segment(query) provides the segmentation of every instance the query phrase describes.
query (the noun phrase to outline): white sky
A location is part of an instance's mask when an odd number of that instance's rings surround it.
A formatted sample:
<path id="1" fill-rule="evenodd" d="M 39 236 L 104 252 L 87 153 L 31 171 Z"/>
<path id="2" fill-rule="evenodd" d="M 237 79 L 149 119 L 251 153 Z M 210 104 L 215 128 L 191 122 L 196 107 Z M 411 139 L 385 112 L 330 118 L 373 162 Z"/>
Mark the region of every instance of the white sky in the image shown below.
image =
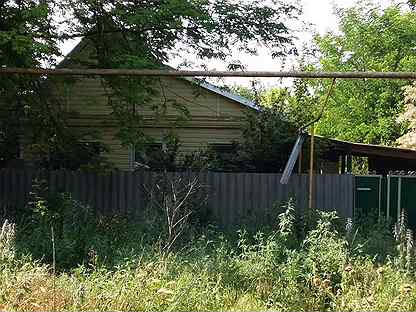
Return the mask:
<path id="1" fill-rule="evenodd" d="M 337 18 L 334 13 L 334 7 L 347 8 L 355 4 L 358 0 L 299 0 L 303 8 L 303 15 L 298 19 L 312 24 L 309 33 L 303 33 L 299 35 L 299 42 L 306 42 L 312 39 L 311 34 L 315 32 L 323 34 L 329 31 L 337 31 Z M 271 71 L 277 71 L 282 70 L 282 62 L 277 59 L 272 59 L 268 54 L 268 50 L 260 49 L 257 56 L 243 55 L 238 55 L 238 59 L 246 66 L 246 70 Z M 232 84 L 236 83 L 245 85 L 249 84 L 250 79 L 244 78 L 227 78 L 224 82 L 228 84 Z M 226 65 L 216 61 L 212 61 L 207 63 L 209 70 L 226 70 Z M 62 52 L 65 55 L 75 46 L 78 40 L 66 42 L 62 45 Z M 262 79 L 262 83 L 269 87 L 273 85 L 282 84 L 281 80 L 268 78 Z M 383 7 L 395 1 L 393 0 L 378 0 L 377 2 Z M 182 61 L 175 60 L 170 64 L 174 67 Z M 286 65 L 286 69 L 294 65 L 290 61 Z"/>

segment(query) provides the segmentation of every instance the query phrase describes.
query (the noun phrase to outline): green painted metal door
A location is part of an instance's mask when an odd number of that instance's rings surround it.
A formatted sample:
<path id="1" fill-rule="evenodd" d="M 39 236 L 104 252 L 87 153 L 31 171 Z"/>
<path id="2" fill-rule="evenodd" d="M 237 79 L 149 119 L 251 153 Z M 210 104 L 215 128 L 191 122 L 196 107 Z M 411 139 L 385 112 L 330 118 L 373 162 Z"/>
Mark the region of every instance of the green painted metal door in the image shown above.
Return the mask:
<path id="1" fill-rule="evenodd" d="M 356 217 L 362 217 L 372 215 L 378 215 L 381 205 L 380 198 L 381 192 L 380 188 L 381 176 L 355 176 L 355 209 L 354 213 Z"/>

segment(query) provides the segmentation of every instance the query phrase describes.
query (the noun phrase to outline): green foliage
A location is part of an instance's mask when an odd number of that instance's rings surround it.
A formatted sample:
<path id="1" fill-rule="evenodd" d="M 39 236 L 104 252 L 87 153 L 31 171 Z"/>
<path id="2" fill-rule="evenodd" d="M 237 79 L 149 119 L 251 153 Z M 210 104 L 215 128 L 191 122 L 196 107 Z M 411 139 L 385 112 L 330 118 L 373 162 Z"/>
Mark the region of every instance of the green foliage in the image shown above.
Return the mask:
<path id="1" fill-rule="evenodd" d="M 240 153 L 239 157 L 247 169 L 256 170 L 263 172 L 281 172 L 283 169 L 297 136 L 297 127 L 287 120 L 283 109 L 277 103 L 271 107 L 262 108 L 261 112 L 248 112 L 246 118 L 242 131 L 242 140 L 240 144 Z"/>
<path id="2" fill-rule="evenodd" d="M 194 153 L 190 154 L 186 154 L 180 161 L 177 167 L 187 170 L 207 170 L 229 172 L 235 172 L 247 170 L 252 170 L 252 167 L 248 168 L 244 163 L 240 156 L 241 149 L 240 148 L 240 144 L 237 142 L 232 142 L 230 145 L 230 150 L 224 153 L 218 152 L 213 147 L 209 146 Z"/>
<path id="3" fill-rule="evenodd" d="M 358 228 L 357 247 L 357 253 L 364 254 L 374 258 L 378 262 L 382 262 L 386 260 L 389 255 L 396 255 L 397 253 L 395 246 L 395 242 L 392 231 L 392 224 L 391 220 L 380 218 L 379 219 L 378 214 L 373 216 L 362 216 L 358 223 L 356 220 L 356 227 Z"/>
<path id="4" fill-rule="evenodd" d="M 26 152 L 33 153 L 35 159 L 40 160 L 36 165 L 56 169 L 61 168 L 78 169 L 83 165 L 93 166 L 97 167 L 106 164 L 105 160 L 91 159 L 87 147 L 81 141 L 87 134 L 68 127 L 65 113 L 61 102 L 51 94 L 50 81 L 45 78 L 27 75 L 4 75 L 0 81 L 0 157 L 1 165 L 6 165 L 8 161 L 18 158 L 19 149 L 26 145 Z M 55 1 L 24 0 L 26 1 L 2 1 L 0 5 L 0 15 L 2 19 L 0 26 L 0 66 L 35 68 L 55 65 L 55 58 L 60 56 L 58 45 L 60 41 L 55 19 L 61 4 Z M 70 79 L 55 79 L 61 83 L 70 83 Z"/>
<path id="5" fill-rule="evenodd" d="M 0 38 L 0 64 L 9 66 L 24 67 L 32 67 L 39 66 L 42 61 L 50 61 L 54 56 L 59 54 L 57 47 L 56 30 L 52 22 L 52 7 L 56 4 L 52 1 L 47 2 L 34 0 L 16 1 L 5 0 L 1 2 L 0 9 L 2 18 Z M 16 77 L 8 77 L 5 82 L 9 79 L 13 79 Z M 22 79 L 31 80 L 27 76 Z"/>
<path id="6" fill-rule="evenodd" d="M 65 134 L 59 138 L 55 136 L 49 140 L 48 149 L 43 153 L 38 150 L 41 146 L 32 145 L 32 151 L 36 151 L 41 155 L 43 155 L 39 162 L 40 167 L 51 170 L 67 169 L 68 170 L 76 170 L 80 169 L 84 171 L 93 172 L 105 172 L 114 168 L 113 164 L 109 161 L 105 155 L 109 150 L 106 145 L 97 140 L 93 142 L 82 142 L 83 134 L 78 134 L 81 136 L 75 136 L 73 132 L 69 132 L 68 134 Z"/>
<path id="7" fill-rule="evenodd" d="M 192 179 L 180 178 L 165 172 L 153 180 L 154 188 L 148 187 L 149 205 L 144 211 L 144 215 L 139 219 L 133 215 L 128 217 L 118 216 L 108 217 L 95 215 L 92 209 L 71 198 L 69 193 L 51 193 L 45 180 L 39 179 L 35 180 L 32 187 L 31 198 L 26 208 L 26 214 L 18 217 L 22 226 L 17 237 L 18 251 L 20 255 L 29 254 L 48 263 L 52 263 L 52 231 L 54 235 L 56 253 L 56 263 L 59 269 L 69 269 L 77 265 L 82 265 L 94 267 L 98 265 L 107 265 L 112 266 L 124 260 L 128 255 L 142 248 L 143 244 L 150 245 L 167 255 L 172 251 L 188 244 L 193 238 L 196 233 L 201 231 L 207 224 L 207 220 L 202 211 L 206 198 L 203 188 L 199 183 L 197 178 Z"/>
<path id="8" fill-rule="evenodd" d="M 277 230 L 281 238 L 286 241 L 289 240 L 294 240 L 296 215 L 295 212 L 295 208 L 293 199 L 291 198 L 285 206 L 286 210 L 278 215 L 278 228 Z"/>
<path id="9" fill-rule="evenodd" d="M 267 89 L 257 82 L 253 82 L 252 87 L 235 86 L 230 90 L 256 103 L 260 109 L 265 108 L 279 107 L 284 114 L 285 119 L 299 128 L 308 123 L 317 117 L 320 108 L 318 104 L 318 97 L 314 95 L 307 81 L 302 79 L 295 79 L 292 88 L 280 88 L 278 87 Z"/>
<path id="10" fill-rule="evenodd" d="M 72 262 L 66 271 L 62 271 L 55 277 L 50 274 L 49 267 L 17 255 L 13 266 L 5 266 L 0 272 L 0 304 L 6 309 L 27 310 L 52 308 L 51 298 L 55 298 L 56 309 L 61 310 L 237 310 L 321 311 L 332 310 L 383 310 L 415 310 L 416 296 L 414 286 L 415 278 L 400 262 L 400 257 L 390 253 L 388 261 L 378 262 L 361 250 L 348 247 L 352 244 L 351 232 L 347 232 L 345 237 L 338 229 L 339 218 L 333 213 L 323 212 L 317 213 L 316 225 L 307 231 L 305 239 L 296 239 L 293 235 L 296 231 L 295 208 L 292 203 L 287 203 L 285 212 L 280 215 L 274 231 L 250 233 L 242 229 L 234 233 L 222 233 L 211 226 L 197 233 L 186 243 L 163 258 L 159 247 L 159 233 L 157 225 L 140 223 L 120 217 L 99 218 L 87 241 L 91 247 L 84 262 Z M 39 195 L 37 208 L 42 219 L 56 222 L 59 218 L 58 209 L 51 207 L 52 201 L 41 201 Z M 44 244 L 37 236 L 25 236 L 35 246 Z M 23 225 L 18 224 L 16 229 L 19 237 Z M 64 245 L 68 252 L 74 247 L 68 243 Z M 364 231 L 358 240 L 367 238 Z M 22 243 L 19 239 L 16 242 L 16 248 Z M 37 258 L 43 255 L 31 254 Z M 41 228 L 41 222 L 35 225 Z M 55 245 L 63 244 L 62 240 Z"/>
<path id="11" fill-rule="evenodd" d="M 399 220 L 395 223 L 394 228 L 394 237 L 397 243 L 397 251 L 398 255 L 397 259 L 397 265 L 402 269 L 409 273 L 414 272 L 415 270 L 415 264 L 414 260 L 415 254 L 415 250 L 413 237 L 413 233 L 411 229 L 407 228 L 407 219 L 406 212 L 402 209 Z"/>
<path id="12" fill-rule="evenodd" d="M 70 194 L 64 193 L 49 193 L 48 187 L 45 180 L 36 180 L 33 186 L 33 190 L 31 194 L 31 201 L 27 204 L 30 211 L 29 218 L 24 231 L 19 233 L 19 242 L 22 249 L 21 252 L 30 252 L 35 258 L 43 258 L 48 262 L 52 262 L 52 245 L 51 241 L 52 227 L 55 236 L 56 254 L 57 265 L 62 268 L 67 268 L 76 263 L 82 263 L 87 257 L 90 245 L 90 241 L 96 229 L 96 225 L 94 217 L 90 208 L 79 203 L 71 198 Z"/>
<path id="13" fill-rule="evenodd" d="M 281 56 L 296 52 L 292 45 L 292 37 L 286 25 L 287 20 L 295 17 L 298 9 L 294 4 L 281 2 L 268 2 L 261 0 L 246 2 L 233 2 L 228 0 L 214 1 L 179 1 L 175 0 L 159 1 L 129 1 L 125 2 L 64 0 L 69 12 L 74 18 L 68 22 L 71 31 L 66 37 L 83 37 L 84 42 L 90 46 L 90 52 L 87 57 L 89 66 L 103 68 L 120 68 L 147 69 L 164 68 L 164 64 L 176 56 L 186 60 L 187 55 L 192 55 L 200 59 L 210 59 L 214 58 L 229 61 L 235 49 L 253 54 L 258 50 L 254 43 L 262 42 L 268 46 L 274 56 Z M 166 88 L 162 79 L 143 77 L 105 77 L 105 85 L 110 91 L 111 95 L 109 103 L 118 126 L 117 136 L 123 144 L 141 144 L 147 140 L 141 127 L 144 123 L 141 111 L 145 109 L 153 111 L 157 119 L 163 118 L 169 105 L 179 112 L 179 118 L 172 123 L 184 122 L 189 116 L 186 106 L 176 101 L 168 101 L 165 94 Z M 155 101 L 158 96 L 162 101 Z"/>
<path id="14" fill-rule="evenodd" d="M 180 167 L 180 161 L 179 154 L 180 142 L 177 136 L 173 132 L 169 132 L 162 137 L 162 143 L 161 141 L 162 149 L 156 148 L 155 150 L 154 145 L 151 144 L 155 141 L 148 137 L 145 144 L 135 146 L 135 152 L 137 156 L 140 155 L 141 164 L 137 164 L 137 169 L 143 169 L 143 167 L 149 169 L 156 171 L 173 171 Z"/>
<path id="15" fill-rule="evenodd" d="M 0 26 L 0 66 L 37 68 L 43 63 L 51 63 L 54 56 L 59 54 L 57 46 L 56 30 L 51 21 L 51 8 L 54 4 L 52 1 L 48 2 L 32 0 L 25 1 L 3 1 L 0 5 L 0 15 L 2 19 Z M 36 77 L 20 75 L 3 76 L 0 82 L 0 136 L 1 158 L 4 162 L 17 157 L 19 137 L 22 133 L 22 129 L 27 129 L 28 133 L 32 133 L 36 139 L 44 129 L 56 122 L 55 111 L 49 107 L 49 101 L 44 101 L 45 94 L 44 79 L 40 80 Z"/>
<path id="16" fill-rule="evenodd" d="M 193 168 L 226 171 L 243 171 L 247 172 L 251 171 L 262 172 L 282 172 L 297 136 L 297 126 L 286 118 L 286 114 L 280 102 L 276 102 L 269 107 L 264 107 L 259 111 L 248 111 L 245 116 L 242 128 L 241 140 L 238 142 L 234 142 L 233 151 L 223 155 L 219 154 L 214 150 L 209 148 L 193 155 L 186 157 L 183 162 L 183 166 Z"/>
<path id="17" fill-rule="evenodd" d="M 414 11 L 407 11 L 398 6 L 393 5 L 382 11 L 373 3 L 361 3 L 350 9 L 340 11 L 339 18 L 340 34 L 330 33 L 315 38 L 316 48 L 319 53 L 319 65 L 307 68 L 317 70 L 334 71 L 413 71 L 416 64 L 415 44 L 416 18 Z M 318 127 L 318 132 L 325 136 L 372 144 L 392 144 L 406 131 L 407 125 L 398 121 L 397 117 L 403 110 L 403 101 L 402 88 L 406 82 L 391 80 L 338 80 L 327 110 Z M 329 82 L 313 83 L 319 95 L 324 96 L 329 87 Z"/>
<path id="18" fill-rule="evenodd" d="M 295 79 L 293 88 L 276 88 L 266 89 L 257 82 L 253 82 L 252 88 L 240 86 L 234 86 L 231 90 L 257 103 L 258 111 L 248 111 L 243 122 L 241 140 L 235 144 L 235 151 L 223 163 L 213 152 L 201 155 L 209 165 L 205 166 L 209 168 L 225 168 L 232 171 L 282 172 L 301 128 L 309 123 L 317 117 L 321 108 L 318 104 L 318 97 L 314 95 L 306 81 Z M 329 147 L 324 142 L 316 145 L 317 153 L 324 153 Z"/>
<path id="19" fill-rule="evenodd" d="M 334 226 L 334 222 L 337 217 L 335 213 L 326 213 L 322 212 L 315 229 L 311 230 L 308 234 L 304 242 L 304 246 L 307 248 L 308 254 L 307 265 L 310 269 L 313 275 L 325 279 L 330 279 L 334 286 L 339 283 L 341 278 L 340 273 L 346 264 L 347 246 L 345 239 L 340 238 Z"/>
<path id="20" fill-rule="evenodd" d="M 293 37 L 285 23 L 295 17 L 299 10 L 294 4 L 277 1 L 272 2 L 260 0 L 245 3 L 225 0 L 217 1 L 179 1 L 175 0 L 157 1 L 81 1 L 77 0 L 49 1 L 32 0 L 18 1 L 7 0 L 0 3 L 0 66 L 37 68 L 43 66 L 56 65 L 55 60 L 59 55 L 58 44 L 67 39 L 82 38 L 87 47 L 79 54 L 65 61 L 65 65 L 105 68 L 159 68 L 175 56 L 195 55 L 199 58 L 229 60 L 235 50 L 256 54 L 257 43 L 266 43 L 275 57 L 295 53 L 292 43 Z M 51 98 L 50 83 L 63 83 L 56 80 L 19 75 L 9 75 L 0 81 L 0 148 L 0 160 L 3 165 L 9 160 L 17 158 L 19 138 L 24 138 L 36 148 L 39 158 L 45 158 L 54 151 L 61 155 L 62 163 L 48 163 L 47 167 L 62 167 L 73 169 L 83 166 L 99 168 L 108 164 L 77 164 L 76 159 L 84 159 L 86 151 L 80 143 L 84 137 L 67 126 L 61 100 Z M 103 82 L 110 94 L 109 104 L 118 129 L 117 136 L 124 145 L 141 145 L 148 139 L 143 130 L 143 110 L 151 110 L 158 122 L 164 118 L 169 106 L 179 111 L 179 117 L 168 127 L 174 127 L 190 118 L 186 106 L 176 101 L 167 100 L 163 80 L 158 78 L 106 77 Z M 63 19 L 59 23 L 56 17 L 62 15 Z M 68 155 L 75 155 L 73 160 Z M 65 31 L 59 32 L 61 26 Z M 157 97 L 163 100 L 154 101 Z"/>
<path id="21" fill-rule="evenodd" d="M 118 62 L 121 66 L 133 61 L 135 66 L 147 67 L 157 61 L 164 62 L 168 60 L 171 53 L 178 54 L 174 50 L 179 41 L 183 46 L 183 51 L 193 51 L 198 58 L 215 58 L 224 59 L 230 55 L 232 50 L 236 48 L 240 50 L 255 53 L 257 49 L 250 44 L 255 41 L 267 43 L 272 49 L 272 53 L 277 56 L 290 52 L 291 35 L 284 22 L 287 18 L 294 17 L 298 10 L 293 4 L 280 2 L 267 3 L 261 0 L 237 3 L 225 0 L 212 2 L 208 1 L 156 1 L 115 3 L 110 1 L 94 2 L 89 1 L 67 0 L 68 8 L 75 18 L 70 22 L 73 33 L 68 36 L 87 36 L 93 40 L 97 50 L 97 60 L 104 68 L 113 65 Z"/>

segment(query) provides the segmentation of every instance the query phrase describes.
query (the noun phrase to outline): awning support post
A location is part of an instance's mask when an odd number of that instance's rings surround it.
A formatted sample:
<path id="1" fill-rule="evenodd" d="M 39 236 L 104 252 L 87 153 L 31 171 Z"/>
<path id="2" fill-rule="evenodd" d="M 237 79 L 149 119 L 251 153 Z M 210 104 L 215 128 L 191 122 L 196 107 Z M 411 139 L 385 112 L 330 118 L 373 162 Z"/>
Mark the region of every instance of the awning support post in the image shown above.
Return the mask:
<path id="1" fill-rule="evenodd" d="M 314 159 L 314 136 L 315 128 L 314 124 L 311 125 L 310 144 L 310 155 L 309 174 L 309 210 L 311 213 L 313 206 L 313 191 L 314 187 L 313 182 Z"/>

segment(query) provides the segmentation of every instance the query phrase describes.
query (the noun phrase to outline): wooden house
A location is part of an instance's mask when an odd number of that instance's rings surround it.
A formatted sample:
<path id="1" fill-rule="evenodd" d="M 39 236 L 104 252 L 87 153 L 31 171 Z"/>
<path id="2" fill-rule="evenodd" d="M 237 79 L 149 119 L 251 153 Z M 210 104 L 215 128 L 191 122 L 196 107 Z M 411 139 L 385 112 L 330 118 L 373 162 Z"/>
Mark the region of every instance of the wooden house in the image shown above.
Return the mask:
<path id="1" fill-rule="evenodd" d="M 180 145 L 179 153 L 187 154 L 202 150 L 210 146 L 219 151 L 225 151 L 232 146 L 232 142 L 238 140 L 241 136 L 241 124 L 245 111 L 257 109 L 254 103 L 242 97 L 224 90 L 204 81 L 188 78 L 164 77 L 159 79 L 155 87 L 158 91 L 153 100 L 155 104 L 163 102 L 166 106 L 162 118 L 156 118 L 154 113 L 147 104 L 144 108 L 139 105 L 139 113 L 144 117 L 143 133 L 153 138 L 157 148 L 163 148 L 162 139 L 165 134 L 172 133 L 179 139 Z M 50 83 L 53 94 L 69 117 L 68 126 L 83 129 L 92 128 L 100 130 L 102 142 L 110 149 L 106 157 L 120 170 L 133 170 L 138 157 L 134 146 L 124 146 L 116 136 L 118 129 L 115 121 L 111 114 L 113 109 L 108 105 L 111 92 L 100 77 L 77 77 L 70 83 L 63 84 L 58 80 L 51 79 Z M 59 65 L 63 67 L 85 67 L 92 49 L 85 40 L 80 42 Z M 180 113 L 176 108 L 178 103 L 187 109 L 189 117 L 178 125 L 176 121 Z"/>

